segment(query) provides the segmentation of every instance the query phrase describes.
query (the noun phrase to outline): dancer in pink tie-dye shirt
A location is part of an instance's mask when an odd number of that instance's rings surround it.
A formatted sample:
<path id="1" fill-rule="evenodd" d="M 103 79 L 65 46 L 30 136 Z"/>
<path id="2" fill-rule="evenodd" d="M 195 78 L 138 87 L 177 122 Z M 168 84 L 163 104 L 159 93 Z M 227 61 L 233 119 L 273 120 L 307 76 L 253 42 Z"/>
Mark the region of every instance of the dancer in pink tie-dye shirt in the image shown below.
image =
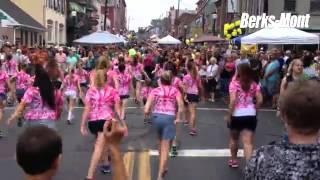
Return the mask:
<path id="1" fill-rule="evenodd" d="M 95 75 L 94 86 L 91 86 L 87 92 L 85 99 L 85 108 L 82 117 L 81 127 L 80 130 L 82 135 L 88 135 L 86 123 L 88 120 L 88 127 L 91 133 L 96 136 L 96 142 L 94 150 L 86 179 L 93 179 L 94 174 L 100 159 L 104 156 L 106 157 L 106 154 L 104 154 L 106 144 L 103 132 L 104 127 L 107 121 L 112 121 L 115 117 L 113 106 L 118 116 L 120 116 L 120 98 L 118 92 L 112 87 L 106 84 L 105 75 L 105 70 L 97 70 Z M 102 165 L 103 171 L 107 173 L 110 172 L 110 166 L 107 158 L 105 158 L 106 162 Z M 123 120 L 121 121 L 126 128 L 126 126 Z"/>
<path id="2" fill-rule="evenodd" d="M 170 141 L 174 140 L 175 136 L 175 124 L 179 119 L 182 111 L 183 105 L 183 99 L 181 94 L 179 90 L 171 85 L 172 81 L 172 76 L 170 71 L 164 71 L 161 76 L 161 82 L 162 86 L 152 90 L 148 98 L 145 108 L 145 114 L 150 114 L 152 111 L 152 123 L 157 133 L 158 131 L 158 135 L 160 142 L 160 157 L 159 164 L 158 179 L 162 179 L 165 174 L 166 170 L 167 161 L 169 152 Z"/>
<path id="3" fill-rule="evenodd" d="M 41 65 L 37 65 L 35 72 L 35 78 L 33 86 L 29 87 L 26 91 L 20 103 L 17 107 L 15 111 L 9 119 L 8 121 L 8 125 L 11 125 L 15 119 L 19 117 L 22 114 L 24 114 L 25 126 L 31 126 L 44 125 L 52 129 L 56 129 L 56 125 L 57 115 L 56 110 L 57 108 L 55 99 L 56 99 L 55 95 L 54 88 L 51 82 L 48 74 Z"/>
<path id="4" fill-rule="evenodd" d="M 9 77 L 6 72 L 0 69 L 0 127 L 1 127 L 3 116 L 3 112 L 5 105 L 6 95 L 7 90 L 8 92 L 8 87 L 10 87 Z M 3 136 L 2 130 L 0 128 L 0 138 L 4 137 Z"/>
<path id="5" fill-rule="evenodd" d="M 263 98 L 261 93 L 260 86 L 254 81 L 253 72 L 249 64 L 247 63 L 242 63 L 237 66 L 237 74 L 231 82 L 229 86 L 230 101 L 228 114 L 225 119 L 227 120 L 228 127 L 230 130 L 229 148 L 230 146 L 231 157 L 227 164 L 231 167 L 235 168 L 239 166 L 237 158 L 238 144 L 239 139 L 241 139 L 243 143 L 244 152 L 244 156 L 246 160 L 250 159 L 253 152 L 254 147 L 253 142 L 254 135 L 257 124 L 257 110 L 260 106 Z M 241 138 L 239 137 L 241 134 Z"/>
<path id="6" fill-rule="evenodd" d="M 142 64 L 138 62 L 138 57 L 136 56 L 134 56 L 132 62 L 131 61 L 130 71 L 133 77 L 133 81 L 134 95 L 135 102 L 137 103 L 139 102 L 138 100 L 140 97 L 141 86 L 141 82 L 143 79 L 143 75 L 145 75 L 144 68 Z"/>
<path id="7" fill-rule="evenodd" d="M 118 89 L 121 101 L 121 113 L 120 117 L 121 119 L 125 119 L 125 112 L 127 105 L 128 100 L 130 96 L 130 90 L 132 89 L 132 85 L 131 80 L 132 82 L 132 77 L 130 74 L 126 73 L 126 66 L 123 62 L 118 65 L 119 74 L 118 75 L 119 89 Z"/>
<path id="8" fill-rule="evenodd" d="M 69 74 L 64 78 L 63 85 L 64 94 L 67 99 L 68 97 L 68 112 L 67 123 L 70 125 L 74 116 L 73 114 L 74 104 L 75 106 L 75 101 L 79 95 L 79 97 L 83 97 L 83 93 L 80 84 L 80 79 L 78 75 L 76 75 L 74 69 L 69 69 Z M 79 91 L 79 94 L 78 93 Z"/>
<path id="9" fill-rule="evenodd" d="M 20 67 L 20 71 L 17 73 L 13 75 L 12 79 L 15 80 L 15 90 L 16 94 L 15 95 L 15 99 L 20 103 L 22 98 L 24 95 L 28 87 L 30 87 L 31 84 L 31 82 L 32 84 L 30 75 L 26 73 L 27 64 L 21 64 Z M 22 125 L 22 120 L 20 116 L 18 119 L 18 126 L 21 127 Z"/>
<path id="10" fill-rule="evenodd" d="M 187 74 L 183 76 L 184 91 L 186 95 L 185 100 L 187 103 L 188 108 L 186 108 L 186 118 L 187 122 L 185 123 L 190 123 L 190 130 L 189 135 L 193 136 L 197 135 L 196 124 L 196 104 L 199 102 L 200 98 L 200 93 L 202 89 L 201 81 L 200 76 L 199 76 L 197 71 L 196 64 L 192 61 L 188 61 L 186 65 L 187 70 Z"/>

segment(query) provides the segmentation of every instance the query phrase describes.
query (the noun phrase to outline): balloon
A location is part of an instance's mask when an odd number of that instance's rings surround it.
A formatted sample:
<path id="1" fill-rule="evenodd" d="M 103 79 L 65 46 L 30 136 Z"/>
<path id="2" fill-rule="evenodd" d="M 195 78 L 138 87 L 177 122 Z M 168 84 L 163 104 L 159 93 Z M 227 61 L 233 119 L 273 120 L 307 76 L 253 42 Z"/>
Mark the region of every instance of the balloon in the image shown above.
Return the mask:
<path id="1" fill-rule="evenodd" d="M 233 29 L 235 26 L 234 22 L 233 24 L 232 22 L 229 27 L 231 29 Z"/>
<path id="2" fill-rule="evenodd" d="M 232 36 L 235 36 L 233 37 L 237 36 L 237 31 L 233 31 L 232 34 Z"/>
<path id="3" fill-rule="evenodd" d="M 239 20 L 235 21 L 235 26 L 240 26 L 241 22 L 242 21 Z"/>
<path id="4" fill-rule="evenodd" d="M 240 28 L 238 29 L 237 30 L 238 34 L 242 34 L 242 29 Z"/>
<path id="5" fill-rule="evenodd" d="M 227 34 L 226 37 L 226 39 L 231 39 L 232 35 L 231 37 L 231 34 Z"/>
<path id="6" fill-rule="evenodd" d="M 226 30 L 224 30 L 224 35 L 228 34 L 228 31 Z"/>
<path id="7" fill-rule="evenodd" d="M 194 42 L 194 38 L 191 38 L 190 41 L 193 42 Z"/>
<path id="8" fill-rule="evenodd" d="M 186 39 L 186 44 L 190 44 L 190 40 L 188 39 Z"/>
<path id="9" fill-rule="evenodd" d="M 137 53 L 135 49 L 130 49 L 129 51 L 129 55 L 130 57 L 134 57 Z"/>
<path id="10" fill-rule="evenodd" d="M 224 31 L 230 30 L 229 29 L 230 27 L 228 23 L 227 23 L 225 24 L 224 25 Z"/>

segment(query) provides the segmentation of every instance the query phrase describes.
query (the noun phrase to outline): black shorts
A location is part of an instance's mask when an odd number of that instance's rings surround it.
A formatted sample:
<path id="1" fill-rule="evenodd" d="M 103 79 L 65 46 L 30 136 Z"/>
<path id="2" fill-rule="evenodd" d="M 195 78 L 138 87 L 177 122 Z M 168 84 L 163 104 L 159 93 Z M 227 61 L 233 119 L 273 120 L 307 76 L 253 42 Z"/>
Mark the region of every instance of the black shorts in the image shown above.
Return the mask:
<path id="1" fill-rule="evenodd" d="M 244 130 L 248 130 L 254 132 L 255 132 L 257 125 L 257 120 L 256 116 L 233 116 L 231 117 L 231 121 L 228 125 L 228 128 L 232 130 L 235 130 L 240 132 Z"/>
<path id="2" fill-rule="evenodd" d="M 89 121 L 88 124 L 88 128 L 93 135 L 97 136 L 99 132 L 103 132 L 104 125 L 106 121 L 107 120 L 98 120 L 96 121 Z"/>
<path id="3" fill-rule="evenodd" d="M 189 103 L 197 103 L 201 100 L 200 99 L 199 95 L 193 94 L 187 94 L 187 99 Z"/>
<path id="4" fill-rule="evenodd" d="M 121 100 L 126 99 L 127 99 L 131 96 L 129 95 L 121 95 L 120 98 Z"/>
<path id="5" fill-rule="evenodd" d="M 82 87 L 86 87 L 84 88 L 88 87 L 88 83 L 80 83 L 81 88 Z"/>
<path id="6" fill-rule="evenodd" d="M 62 84 L 62 82 L 58 80 L 54 80 L 56 81 L 52 81 L 52 83 L 55 89 L 60 89 Z"/>
<path id="7" fill-rule="evenodd" d="M 215 91 L 217 83 L 215 79 L 216 78 L 211 78 L 213 79 L 209 79 L 206 83 L 205 85 L 206 89 L 207 92 L 211 93 Z"/>
<path id="8" fill-rule="evenodd" d="M 145 105 L 147 101 L 147 98 L 143 98 L 143 104 Z"/>

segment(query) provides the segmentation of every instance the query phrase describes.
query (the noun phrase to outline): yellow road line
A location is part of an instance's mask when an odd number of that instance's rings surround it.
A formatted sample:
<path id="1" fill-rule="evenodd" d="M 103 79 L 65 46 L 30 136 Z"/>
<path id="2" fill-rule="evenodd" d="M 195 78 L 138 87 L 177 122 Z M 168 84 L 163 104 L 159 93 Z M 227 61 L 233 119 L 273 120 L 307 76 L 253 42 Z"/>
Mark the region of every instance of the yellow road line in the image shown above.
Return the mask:
<path id="1" fill-rule="evenodd" d="M 150 157 L 149 152 L 142 152 L 141 154 L 140 152 L 139 159 L 139 165 L 138 176 L 138 180 L 151 180 L 151 174 L 150 161 Z"/>
<path id="2" fill-rule="evenodd" d="M 126 170 L 127 170 L 128 180 L 132 180 L 133 179 L 133 175 L 134 159 L 134 152 L 128 152 L 124 155 L 123 159 Z"/>

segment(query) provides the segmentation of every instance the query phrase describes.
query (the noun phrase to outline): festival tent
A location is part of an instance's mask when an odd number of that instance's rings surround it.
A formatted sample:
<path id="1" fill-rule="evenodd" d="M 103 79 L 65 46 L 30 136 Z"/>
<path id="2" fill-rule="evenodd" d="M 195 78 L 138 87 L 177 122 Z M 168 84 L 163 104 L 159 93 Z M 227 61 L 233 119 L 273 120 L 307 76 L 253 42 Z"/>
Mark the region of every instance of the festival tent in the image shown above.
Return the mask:
<path id="1" fill-rule="evenodd" d="M 80 39 L 74 40 L 74 43 L 78 44 L 87 45 L 103 45 L 114 44 L 125 43 L 125 40 L 122 38 L 112 34 L 106 31 L 100 31 L 81 37 Z"/>
<path id="2" fill-rule="evenodd" d="M 181 41 L 177 39 L 176 39 L 173 37 L 169 35 L 167 35 L 167 36 L 163 38 L 158 41 L 158 44 L 169 45 L 176 45 L 181 44 Z"/>
<path id="3" fill-rule="evenodd" d="M 241 43 L 246 44 L 318 44 L 319 46 L 319 36 L 315 35 L 316 34 L 308 33 L 306 32 L 295 28 L 283 27 L 275 27 L 271 28 L 265 28 L 246 36 L 242 38 L 241 39 Z"/>

